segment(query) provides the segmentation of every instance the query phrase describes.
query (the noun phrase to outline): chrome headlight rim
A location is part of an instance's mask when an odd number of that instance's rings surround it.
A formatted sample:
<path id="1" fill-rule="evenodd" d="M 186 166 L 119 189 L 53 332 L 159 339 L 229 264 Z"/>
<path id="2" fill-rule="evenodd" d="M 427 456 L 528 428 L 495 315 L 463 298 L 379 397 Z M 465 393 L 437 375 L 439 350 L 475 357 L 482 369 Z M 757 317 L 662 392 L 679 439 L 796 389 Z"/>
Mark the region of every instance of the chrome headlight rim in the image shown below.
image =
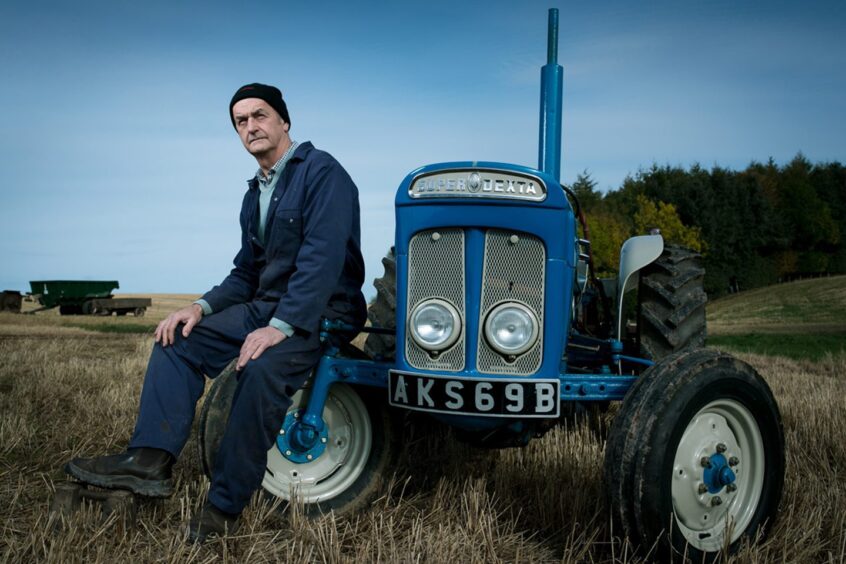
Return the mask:
<path id="1" fill-rule="evenodd" d="M 413 309 L 408 319 L 408 330 L 414 343 L 419 347 L 424 350 L 435 353 L 440 353 L 452 347 L 459 339 L 463 330 L 462 320 L 457 308 L 448 301 L 441 298 L 434 298 L 425 300 L 417 304 Z M 435 345 L 422 339 L 418 333 L 415 321 L 416 316 L 424 307 L 433 306 L 443 307 L 449 314 L 453 321 L 454 331 L 442 342 Z"/>
<path id="2" fill-rule="evenodd" d="M 498 353 L 504 356 L 517 356 L 523 354 L 533 348 L 538 340 L 540 329 L 538 317 L 532 309 L 523 303 L 512 301 L 498 303 L 487 314 L 484 326 L 484 333 L 488 346 Z M 500 346 L 494 337 L 494 331 L 493 324 L 495 319 L 498 314 L 507 309 L 517 309 L 524 313 L 530 318 L 532 325 L 532 331 L 530 336 L 524 344 L 519 347 L 513 348 L 508 348 Z"/>

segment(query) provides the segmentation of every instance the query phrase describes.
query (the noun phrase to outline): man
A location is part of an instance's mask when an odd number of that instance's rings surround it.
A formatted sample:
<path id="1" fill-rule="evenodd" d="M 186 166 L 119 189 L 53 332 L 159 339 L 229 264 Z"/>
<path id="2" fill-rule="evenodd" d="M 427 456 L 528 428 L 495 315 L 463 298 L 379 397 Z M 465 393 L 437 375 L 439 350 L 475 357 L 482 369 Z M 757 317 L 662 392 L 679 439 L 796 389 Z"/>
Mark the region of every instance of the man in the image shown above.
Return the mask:
<path id="1" fill-rule="evenodd" d="M 190 434 L 196 404 L 204 389 L 204 374 L 214 378 L 237 357 L 238 383 L 228 424 L 216 460 L 207 504 L 188 524 L 188 539 L 201 542 L 210 536 L 234 532 L 239 515 L 264 477 L 267 451 L 273 443 L 293 396 L 320 358 L 319 324 L 322 317 L 341 320 L 356 327 L 363 325 L 367 310 L 361 290 L 365 270 L 360 250 L 359 202 L 356 185 L 337 161 L 308 142 L 299 144 L 289 138 L 290 116 L 279 89 L 256 83 L 239 88 L 230 102 L 230 118 L 245 148 L 257 161 L 260 169 L 249 183 L 240 214 L 242 241 L 230 275 L 190 306 L 170 314 L 155 330 L 155 343 L 146 374 L 135 431 L 125 453 L 88 459 L 73 459 L 64 469 L 75 478 L 98 487 L 127 489 L 141 495 L 160 497 L 172 494 L 171 469 Z"/>

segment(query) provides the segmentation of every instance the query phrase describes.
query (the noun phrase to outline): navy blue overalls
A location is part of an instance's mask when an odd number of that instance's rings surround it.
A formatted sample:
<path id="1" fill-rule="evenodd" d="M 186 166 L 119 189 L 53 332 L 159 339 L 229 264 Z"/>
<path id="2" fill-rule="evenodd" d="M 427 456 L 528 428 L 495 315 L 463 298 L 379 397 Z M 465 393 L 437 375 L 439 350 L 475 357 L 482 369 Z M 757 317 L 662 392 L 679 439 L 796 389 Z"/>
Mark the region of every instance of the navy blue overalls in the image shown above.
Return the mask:
<path id="1" fill-rule="evenodd" d="M 240 215 L 243 242 L 228 278 L 203 296 L 215 313 L 203 317 L 186 339 L 181 336 L 181 325 L 176 331 L 174 344 L 165 348 L 156 343 L 147 368 L 135 431 L 128 447 L 149 447 L 167 450 L 177 459 L 189 436 L 197 402 L 204 390 L 205 376 L 215 378 L 239 353 L 242 343 L 250 332 L 266 326 L 273 316 L 294 326 L 295 333 L 247 364 L 240 373 L 228 424 L 214 466 L 209 499 L 217 508 L 230 513 L 240 513 L 264 477 L 267 451 L 274 442 L 293 395 L 301 387 L 320 357 L 319 326 L 321 318 L 339 319 L 354 326 L 363 326 L 367 308 L 361 291 L 365 268 L 361 254 L 358 191 L 348 174 L 334 158 L 305 141 L 297 148 L 278 181 L 268 212 L 265 246 L 256 237 L 258 217 L 258 191 L 256 178 L 250 181 Z"/>

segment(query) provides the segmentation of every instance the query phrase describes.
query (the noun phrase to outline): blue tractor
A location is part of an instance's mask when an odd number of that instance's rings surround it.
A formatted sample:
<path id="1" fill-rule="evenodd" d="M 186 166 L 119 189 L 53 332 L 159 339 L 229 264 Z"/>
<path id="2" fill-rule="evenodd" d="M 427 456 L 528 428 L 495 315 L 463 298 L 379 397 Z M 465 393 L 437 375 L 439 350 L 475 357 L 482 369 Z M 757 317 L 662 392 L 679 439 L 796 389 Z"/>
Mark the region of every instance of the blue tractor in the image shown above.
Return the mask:
<path id="1" fill-rule="evenodd" d="M 609 507 L 618 531 L 636 545 L 710 561 L 748 539 L 753 540 L 773 522 L 781 496 L 785 466 L 783 430 L 779 410 L 770 389 L 753 368 L 727 354 L 703 348 L 705 335 L 703 271 L 698 254 L 665 244 L 659 233 L 634 237 L 624 242 L 617 279 L 599 280 L 593 272 L 588 230 L 574 194 L 559 181 L 561 125 L 562 67 L 557 64 L 557 9 L 549 12 L 548 63 L 542 68 L 539 168 L 502 163 L 469 161 L 427 165 L 411 172 L 396 190 L 396 243 L 384 260 L 385 275 L 375 281 L 378 294 L 370 309 L 371 324 L 365 350 L 330 345 L 332 332 L 351 329 L 325 320 L 326 353 L 306 386 L 297 394 L 267 460 L 263 489 L 275 497 L 300 500 L 308 513 L 353 511 L 366 506 L 392 469 L 392 455 L 402 434 L 393 414 L 409 409 L 450 425 L 461 440 L 488 447 L 520 447 L 572 414 L 622 401 L 607 437 L 605 467 Z M 207 395 L 200 418 L 200 457 L 208 475 L 224 430 L 236 384 L 232 370 L 219 375 Z M 636 313 L 627 315 L 624 304 L 637 288 Z"/>

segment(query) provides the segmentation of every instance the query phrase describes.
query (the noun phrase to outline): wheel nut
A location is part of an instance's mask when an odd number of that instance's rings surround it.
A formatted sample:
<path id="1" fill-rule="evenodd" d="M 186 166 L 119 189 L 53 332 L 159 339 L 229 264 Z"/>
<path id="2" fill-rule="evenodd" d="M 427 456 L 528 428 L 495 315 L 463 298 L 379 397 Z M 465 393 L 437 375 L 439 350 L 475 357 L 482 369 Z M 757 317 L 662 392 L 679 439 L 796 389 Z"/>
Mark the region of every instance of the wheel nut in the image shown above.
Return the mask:
<path id="1" fill-rule="evenodd" d="M 700 483 L 698 487 L 698 492 L 699 494 L 703 494 L 707 493 L 708 489 L 707 485 L 703 483 Z"/>
<path id="2" fill-rule="evenodd" d="M 737 488 L 736 484 L 731 483 L 733 484 L 728 484 L 726 487 L 727 492 L 733 492 L 737 490 Z"/>
<path id="3" fill-rule="evenodd" d="M 727 449 L 726 445 L 723 443 L 719 443 L 718 445 L 717 443 L 716 449 L 717 453 L 724 453 Z"/>
<path id="4" fill-rule="evenodd" d="M 290 450 L 286 450 L 285 452 L 286 456 L 290 456 L 292 453 L 292 451 Z"/>
<path id="5" fill-rule="evenodd" d="M 739 464 L 739 460 L 737 457 L 733 456 L 731 457 L 730 457 L 728 462 L 730 466 L 735 466 Z"/>
<path id="6" fill-rule="evenodd" d="M 285 430 L 283 429 L 281 429 L 279 433 L 281 435 L 285 435 Z"/>
<path id="7" fill-rule="evenodd" d="M 306 460 L 310 460 L 309 461 L 313 459 L 313 455 L 309 454 L 308 454 L 306 458 L 308 459 Z"/>
<path id="8" fill-rule="evenodd" d="M 718 496 L 716 496 L 712 498 L 711 503 L 712 506 L 718 506 L 722 504 L 722 499 Z"/>
<path id="9" fill-rule="evenodd" d="M 326 442 L 327 444 L 327 439 L 326 437 L 322 437 L 321 439 L 321 443 L 325 444 Z"/>
<path id="10" fill-rule="evenodd" d="M 702 457 L 700 461 L 702 467 L 706 468 L 710 468 L 711 466 L 711 462 L 709 457 Z"/>

